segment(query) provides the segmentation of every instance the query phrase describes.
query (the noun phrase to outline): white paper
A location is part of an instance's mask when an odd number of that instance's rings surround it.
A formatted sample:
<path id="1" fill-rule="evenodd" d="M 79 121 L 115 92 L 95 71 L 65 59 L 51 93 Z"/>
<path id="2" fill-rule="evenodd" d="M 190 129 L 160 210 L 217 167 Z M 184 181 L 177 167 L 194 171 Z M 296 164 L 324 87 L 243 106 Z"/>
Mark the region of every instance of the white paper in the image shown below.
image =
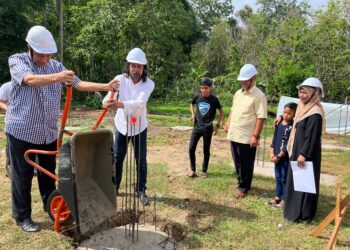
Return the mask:
<path id="1" fill-rule="evenodd" d="M 294 190 L 297 191 L 303 192 L 312 193 L 316 194 L 316 189 L 314 175 L 313 167 L 313 163 L 310 161 L 306 161 L 304 167 L 302 168 L 298 167 L 296 161 L 290 161 L 291 165 L 293 174 L 294 186 Z"/>

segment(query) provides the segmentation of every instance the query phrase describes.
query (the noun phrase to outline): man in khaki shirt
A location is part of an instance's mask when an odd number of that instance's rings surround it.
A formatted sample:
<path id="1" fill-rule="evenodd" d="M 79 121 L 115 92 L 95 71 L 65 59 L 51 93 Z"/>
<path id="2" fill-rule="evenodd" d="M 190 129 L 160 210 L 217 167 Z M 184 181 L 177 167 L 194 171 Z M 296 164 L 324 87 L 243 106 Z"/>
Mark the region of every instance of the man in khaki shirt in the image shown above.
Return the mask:
<path id="1" fill-rule="evenodd" d="M 262 91 L 256 87 L 256 76 L 257 72 L 255 66 L 251 64 L 246 64 L 241 68 L 240 73 L 237 79 L 241 83 L 242 89 L 239 89 L 235 94 L 233 98 L 233 103 L 229 117 L 225 126 L 225 131 L 228 131 L 228 139 L 231 143 L 231 152 L 237 174 L 238 184 L 237 198 L 244 198 L 250 189 L 253 176 L 255 155 L 256 155 L 256 150 L 265 119 L 267 118 L 267 103 L 266 98 Z"/>

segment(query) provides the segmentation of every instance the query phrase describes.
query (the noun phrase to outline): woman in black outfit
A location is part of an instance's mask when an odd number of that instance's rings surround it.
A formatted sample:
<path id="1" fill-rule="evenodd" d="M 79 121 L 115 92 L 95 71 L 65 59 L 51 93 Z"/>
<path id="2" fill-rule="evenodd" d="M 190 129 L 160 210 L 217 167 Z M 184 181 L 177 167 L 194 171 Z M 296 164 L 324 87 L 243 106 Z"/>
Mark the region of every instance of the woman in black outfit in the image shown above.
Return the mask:
<path id="1" fill-rule="evenodd" d="M 291 167 L 288 168 L 286 190 L 286 196 L 284 214 L 285 219 L 296 222 L 310 222 L 314 217 L 316 213 L 319 193 L 319 189 L 321 166 L 321 136 L 325 131 L 325 119 L 323 107 L 320 103 L 321 97 L 323 93 L 323 87 L 321 82 L 316 78 L 307 78 L 298 88 L 299 102 L 294 121 L 294 123 L 289 140 L 287 149 L 290 156 L 290 161 L 297 161 L 298 167 L 304 167 L 305 161 L 311 161 L 313 165 L 316 188 L 316 194 L 294 191 L 293 176 Z"/>

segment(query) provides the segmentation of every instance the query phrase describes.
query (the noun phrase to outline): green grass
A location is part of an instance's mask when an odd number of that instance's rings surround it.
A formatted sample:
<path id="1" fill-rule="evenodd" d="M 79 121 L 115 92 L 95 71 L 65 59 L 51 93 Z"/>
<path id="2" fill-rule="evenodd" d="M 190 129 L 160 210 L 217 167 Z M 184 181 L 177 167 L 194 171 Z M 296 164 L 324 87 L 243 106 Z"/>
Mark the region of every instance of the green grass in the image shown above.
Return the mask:
<path id="1" fill-rule="evenodd" d="M 156 181 L 150 181 L 149 180 L 147 189 L 152 190 L 152 193 L 157 194 L 162 194 L 166 193 L 167 194 L 171 192 L 172 188 L 169 184 L 166 177 L 167 176 L 167 172 L 168 170 L 166 165 L 164 164 L 150 164 L 148 167 L 148 176 L 152 176 L 151 178 L 155 177 Z"/>
<path id="2" fill-rule="evenodd" d="M 274 179 L 254 175 L 253 186 L 249 196 L 245 199 L 238 201 L 234 199 L 236 188 L 236 177 L 232 168 L 230 156 L 224 159 L 209 166 L 209 179 L 200 178 L 192 179 L 184 176 L 174 175 L 165 162 L 149 164 L 148 171 L 148 193 L 151 197 L 156 194 L 163 196 L 157 203 L 157 214 L 159 219 L 169 222 L 179 230 L 188 232 L 187 238 L 179 242 L 178 249 L 324 249 L 334 226 L 330 225 L 322 237 L 315 239 L 309 236 L 311 230 L 335 207 L 335 187 L 329 187 L 321 186 L 318 210 L 315 220 L 311 225 L 284 223 L 282 211 L 273 209 L 266 205 L 266 200 L 274 196 Z M 36 181 L 33 182 L 33 217 L 43 229 L 40 234 L 27 234 L 20 231 L 11 217 L 10 184 L 8 178 L 3 177 L 5 172 L 4 168 L 0 168 L 0 189 L 0 249 L 72 249 L 70 238 L 53 231 L 53 225 L 47 214 L 43 212 Z M 188 105 L 150 103 L 149 108 L 151 114 L 149 118 L 151 126 L 168 127 L 181 125 L 192 126 L 192 122 L 188 120 L 190 114 Z M 343 181 L 344 194 L 348 193 L 350 188 L 350 151 L 336 150 L 323 150 L 322 161 L 322 171 L 341 176 Z M 350 216 L 348 210 L 339 232 L 337 249 L 350 249 Z M 149 146 L 170 146 L 173 138 L 166 132 L 148 137 Z M 66 126 L 79 126 L 82 131 L 89 130 L 95 119 L 73 120 Z M 272 123 L 274 118 L 269 118 L 267 122 L 266 137 L 271 139 L 273 131 Z M 348 138 L 332 137 L 340 145 L 350 145 Z M 146 211 L 153 215 L 153 206 L 148 206 Z M 5 145 L 4 137 L 0 137 L 0 147 Z M 3 125 L 3 117 L 0 117 L 0 126 Z M 283 224 L 282 228 L 278 228 L 278 224 Z M 262 138 L 265 138 L 263 130 Z"/>
<path id="3" fill-rule="evenodd" d="M 273 209 L 266 204 L 267 199 L 273 197 L 274 183 L 274 179 L 256 176 L 253 181 L 253 188 L 251 194 L 245 199 L 241 201 L 237 201 L 233 200 L 235 176 L 232 171 L 231 165 L 220 162 L 210 166 L 210 175 L 208 179 L 185 179 L 186 187 L 193 191 L 193 196 L 200 200 L 201 205 L 197 205 L 205 216 L 214 216 L 213 224 L 205 231 L 189 228 L 194 244 L 189 239 L 189 243 L 182 243 L 181 247 L 185 249 L 190 248 L 213 249 L 323 249 L 326 243 L 326 239 L 314 239 L 308 234 L 334 206 L 334 189 L 322 187 L 320 200 L 319 211 L 314 222 L 310 225 L 297 224 L 284 222 L 283 218 L 282 211 Z M 350 234 L 350 219 L 348 218 L 342 226 L 341 233 L 339 236 L 339 244 L 350 244 L 347 240 L 347 235 Z M 282 230 L 278 228 L 278 224 L 283 224 Z M 198 223 L 204 217 L 198 217 Z M 347 249 L 341 247 L 338 249 Z"/>
<path id="4" fill-rule="evenodd" d="M 179 244 L 179 249 L 298 249 L 323 249 L 327 243 L 327 238 L 319 238 L 315 239 L 309 236 L 310 231 L 334 208 L 335 198 L 335 189 L 322 186 L 318 212 L 314 222 L 310 225 L 287 223 L 283 220 L 282 210 L 275 210 L 266 204 L 266 200 L 274 196 L 274 179 L 255 176 L 253 182 L 253 188 L 250 194 L 246 199 L 238 201 L 233 198 L 236 180 L 231 165 L 224 162 L 210 165 L 210 174 L 208 179 L 197 178 L 193 179 L 185 177 L 180 178 L 181 184 L 176 186 L 177 191 L 168 195 L 166 184 L 172 187 L 172 183 L 161 183 L 161 189 L 167 197 L 159 202 L 159 210 L 167 210 L 172 212 L 162 214 L 174 223 L 179 224 L 189 232 L 189 238 Z M 343 223 L 338 238 L 338 249 L 347 249 L 350 245 L 348 240 L 350 220 L 348 217 Z M 163 178 L 164 166 L 161 166 L 160 174 L 156 169 L 157 165 L 153 165 L 153 174 L 150 178 L 150 182 L 157 182 Z M 178 197 L 185 190 L 191 190 L 191 194 L 185 202 Z M 179 220 L 183 213 L 187 213 L 186 222 Z M 283 224 L 282 228 L 278 228 L 278 224 Z M 330 233 L 331 225 L 327 233 Z"/>
<path id="5" fill-rule="evenodd" d="M 182 117 L 190 117 L 191 114 L 189 106 L 189 103 L 161 103 L 154 101 L 152 101 L 147 104 L 147 108 L 150 115 L 151 114 L 160 115 Z"/>

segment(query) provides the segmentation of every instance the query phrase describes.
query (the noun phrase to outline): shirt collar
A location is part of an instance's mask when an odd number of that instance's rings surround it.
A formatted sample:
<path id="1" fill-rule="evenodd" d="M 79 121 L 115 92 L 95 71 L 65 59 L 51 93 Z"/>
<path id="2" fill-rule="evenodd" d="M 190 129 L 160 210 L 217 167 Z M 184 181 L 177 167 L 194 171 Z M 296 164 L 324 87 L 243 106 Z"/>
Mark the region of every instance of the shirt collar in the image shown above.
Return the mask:
<path id="1" fill-rule="evenodd" d="M 242 93 L 244 94 L 253 93 L 257 91 L 257 89 L 256 85 L 252 86 L 248 91 L 244 91 L 243 87 L 242 89 Z"/>

